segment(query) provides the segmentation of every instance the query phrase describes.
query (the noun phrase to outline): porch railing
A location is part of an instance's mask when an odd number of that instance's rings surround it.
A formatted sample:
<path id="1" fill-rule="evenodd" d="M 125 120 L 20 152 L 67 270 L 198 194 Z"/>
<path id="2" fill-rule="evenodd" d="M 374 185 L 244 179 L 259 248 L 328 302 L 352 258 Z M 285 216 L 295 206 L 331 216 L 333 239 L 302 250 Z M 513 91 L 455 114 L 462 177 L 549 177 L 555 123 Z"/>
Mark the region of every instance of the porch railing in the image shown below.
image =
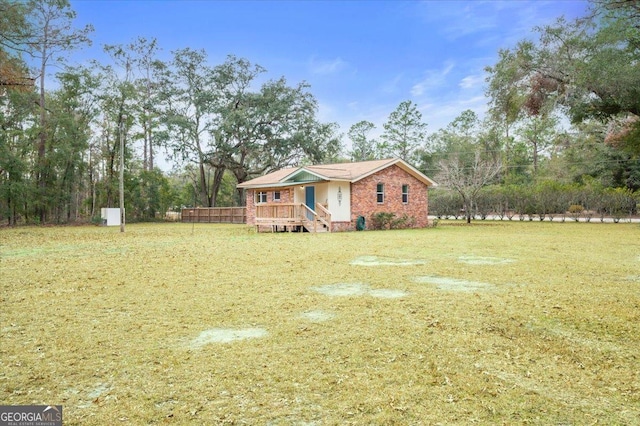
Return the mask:
<path id="1" fill-rule="evenodd" d="M 303 203 L 265 203 L 256 205 L 256 214 L 255 221 L 256 225 L 277 226 L 304 226 L 309 232 L 317 232 L 320 230 L 324 230 L 323 225 L 329 233 L 331 230 L 331 214 L 325 207 L 320 204 L 316 204 L 317 211 L 310 208 Z"/>
<path id="2" fill-rule="evenodd" d="M 316 205 L 317 216 L 318 220 L 324 224 L 327 228 L 328 231 L 331 232 L 331 212 L 325 208 L 322 204 L 318 203 Z"/>
<path id="3" fill-rule="evenodd" d="M 266 204 L 260 204 L 256 205 L 256 224 L 281 225 L 294 225 L 300 223 L 300 204 L 296 203 L 268 203 Z"/>

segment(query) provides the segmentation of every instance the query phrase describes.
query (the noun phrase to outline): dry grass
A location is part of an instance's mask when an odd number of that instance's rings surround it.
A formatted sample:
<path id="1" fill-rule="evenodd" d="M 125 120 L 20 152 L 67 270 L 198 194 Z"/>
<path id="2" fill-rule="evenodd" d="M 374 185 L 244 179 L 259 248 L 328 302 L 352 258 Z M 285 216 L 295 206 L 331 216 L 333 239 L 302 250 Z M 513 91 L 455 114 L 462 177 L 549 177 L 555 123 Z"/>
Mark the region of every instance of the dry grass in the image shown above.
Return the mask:
<path id="1" fill-rule="evenodd" d="M 0 233 L 0 401 L 4 404 L 63 404 L 65 424 L 259 424 L 282 425 L 385 424 L 640 424 L 640 226 L 626 224 L 493 223 L 470 226 L 440 226 L 434 229 L 330 234 L 255 234 L 243 226 L 201 225 L 180 224 L 130 225 L 124 235 L 117 228 L 87 227 L 1 229 Z M 204 343 L 201 332 L 221 328 L 242 339 L 221 343 Z M 351 295 L 331 296 L 312 288 L 361 284 L 365 290 Z M 459 292 L 454 285 L 441 289 L 424 278 L 435 277 L 442 281 L 488 284 Z M 385 289 L 406 292 L 402 297 L 378 297 Z M 249 338 L 252 331 L 266 330 L 266 335 Z"/>

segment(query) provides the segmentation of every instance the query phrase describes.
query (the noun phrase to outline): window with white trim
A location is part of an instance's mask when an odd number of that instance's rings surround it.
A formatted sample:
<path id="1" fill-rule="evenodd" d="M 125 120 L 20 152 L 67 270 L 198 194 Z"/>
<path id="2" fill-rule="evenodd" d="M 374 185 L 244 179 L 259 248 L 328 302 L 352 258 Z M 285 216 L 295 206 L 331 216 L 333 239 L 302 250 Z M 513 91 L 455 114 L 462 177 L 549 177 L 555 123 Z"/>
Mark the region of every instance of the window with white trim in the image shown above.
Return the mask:
<path id="1" fill-rule="evenodd" d="M 267 201 L 267 192 L 265 191 L 258 191 L 260 192 L 256 192 L 256 204 L 259 203 L 266 203 Z"/>
<path id="2" fill-rule="evenodd" d="M 382 183 L 378 183 L 376 193 L 377 203 L 380 204 L 384 203 L 384 184 Z"/>
<path id="3" fill-rule="evenodd" d="M 408 204 L 409 198 L 409 185 L 405 184 L 403 185 L 402 186 L 402 203 L 404 204 Z"/>
<path id="4" fill-rule="evenodd" d="M 280 191 L 274 191 L 273 196 L 273 201 L 280 201 L 281 199 L 281 195 Z"/>

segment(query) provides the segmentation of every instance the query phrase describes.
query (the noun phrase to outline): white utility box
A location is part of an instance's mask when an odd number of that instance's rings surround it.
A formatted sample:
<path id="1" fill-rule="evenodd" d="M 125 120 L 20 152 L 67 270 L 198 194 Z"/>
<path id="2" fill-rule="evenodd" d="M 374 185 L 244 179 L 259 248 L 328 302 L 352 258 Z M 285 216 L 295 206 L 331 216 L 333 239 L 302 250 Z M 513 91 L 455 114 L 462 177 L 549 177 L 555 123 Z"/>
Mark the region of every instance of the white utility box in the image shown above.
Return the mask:
<path id="1" fill-rule="evenodd" d="M 108 226 L 121 226 L 120 208 L 101 208 L 101 214 L 102 224 Z"/>

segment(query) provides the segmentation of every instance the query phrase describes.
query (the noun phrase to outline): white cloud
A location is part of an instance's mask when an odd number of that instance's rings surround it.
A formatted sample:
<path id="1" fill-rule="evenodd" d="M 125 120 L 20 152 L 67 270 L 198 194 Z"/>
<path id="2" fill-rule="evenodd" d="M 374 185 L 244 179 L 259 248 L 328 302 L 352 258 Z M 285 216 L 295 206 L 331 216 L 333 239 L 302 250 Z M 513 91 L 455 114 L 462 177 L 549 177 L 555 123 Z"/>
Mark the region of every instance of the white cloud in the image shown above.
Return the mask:
<path id="1" fill-rule="evenodd" d="M 498 26 L 495 7 L 495 3 L 502 3 L 500 2 L 430 2 L 422 2 L 422 7 L 421 14 L 425 22 L 431 25 L 436 24 L 439 32 L 449 40 L 456 40 L 474 34 L 485 33 L 494 29 Z M 441 24 L 446 22 L 446 26 Z"/>
<path id="2" fill-rule="evenodd" d="M 469 75 L 463 78 L 459 83 L 459 87 L 463 89 L 472 89 L 480 87 L 484 84 L 484 75 L 480 74 L 474 75 Z"/>
<path id="3" fill-rule="evenodd" d="M 426 71 L 425 76 L 421 81 L 415 84 L 411 89 L 411 95 L 415 97 L 420 96 L 430 89 L 441 86 L 443 85 L 445 81 L 447 76 L 451 71 L 454 67 L 454 62 L 446 61 L 442 69 L 438 70 L 433 69 Z"/>
<path id="4" fill-rule="evenodd" d="M 329 60 L 320 60 L 313 56 L 309 61 L 309 68 L 311 73 L 324 75 L 333 74 L 339 72 L 347 68 L 348 63 L 343 60 L 339 57 Z"/>

